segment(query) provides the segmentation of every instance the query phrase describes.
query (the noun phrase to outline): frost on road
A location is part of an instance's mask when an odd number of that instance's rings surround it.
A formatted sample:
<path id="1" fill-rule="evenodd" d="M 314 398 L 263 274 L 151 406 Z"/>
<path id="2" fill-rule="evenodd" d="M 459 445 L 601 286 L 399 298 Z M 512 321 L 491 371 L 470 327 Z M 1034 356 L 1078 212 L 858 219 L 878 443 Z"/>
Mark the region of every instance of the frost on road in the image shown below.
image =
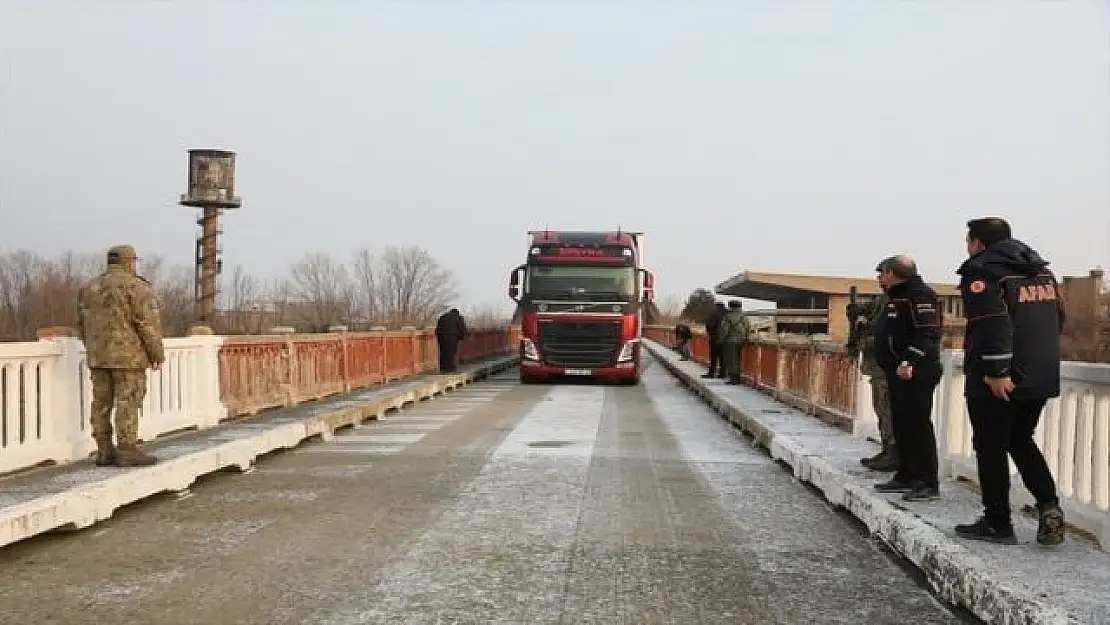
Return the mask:
<path id="1" fill-rule="evenodd" d="M 0 606 L 5 622 L 149 624 L 406 623 L 783 623 L 963 623 L 939 603 L 849 519 L 833 510 L 679 386 L 660 366 L 651 364 L 640 387 L 559 384 L 521 386 L 510 373 L 339 435 L 264 459 L 250 475 L 218 475 L 200 482 L 189 500 L 158 499 L 134 505 L 106 523 L 83 532 L 29 541 L 0 551 Z"/>

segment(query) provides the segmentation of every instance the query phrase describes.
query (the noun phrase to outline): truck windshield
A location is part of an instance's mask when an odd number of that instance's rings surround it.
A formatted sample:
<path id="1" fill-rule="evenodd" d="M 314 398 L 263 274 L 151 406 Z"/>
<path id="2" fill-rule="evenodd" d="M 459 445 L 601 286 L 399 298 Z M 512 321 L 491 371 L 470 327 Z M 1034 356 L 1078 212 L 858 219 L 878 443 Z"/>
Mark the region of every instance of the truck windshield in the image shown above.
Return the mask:
<path id="1" fill-rule="evenodd" d="M 627 301 L 633 299 L 636 294 L 635 269 L 631 267 L 548 265 L 530 265 L 527 270 L 526 291 L 528 296 L 538 299 L 563 300 L 568 299 L 586 301 Z"/>

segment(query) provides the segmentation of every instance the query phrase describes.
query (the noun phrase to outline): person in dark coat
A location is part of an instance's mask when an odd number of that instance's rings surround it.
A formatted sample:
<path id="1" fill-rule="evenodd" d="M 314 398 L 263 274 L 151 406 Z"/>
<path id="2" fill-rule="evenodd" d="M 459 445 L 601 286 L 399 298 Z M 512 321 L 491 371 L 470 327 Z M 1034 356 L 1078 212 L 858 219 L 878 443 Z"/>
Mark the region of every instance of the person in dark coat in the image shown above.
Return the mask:
<path id="1" fill-rule="evenodd" d="M 706 321 L 705 323 L 707 339 L 710 347 L 710 361 L 707 373 L 702 376 L 704 378 L 726 377 L 725 369 L 722 360 L 722 344 L 717 340 L 718 329 L 722 321 L 727 313 L 727 309 L 724 303 L 718 301 L 714 311 Z"/>
<path id="2" fill-rule="evenodd" d="M 435 330 L 439 352 L 439 370 L 444 373 L 457 371 L 458 349 L 467 332 L 464 318 L 456 308 L 452 308 L 438 318 Z"/>
<path id="3" fill-rule="evenodd" d="M 873 347 L 876 363 L 886 374 L 891 405 L 895 438 L 898 442 L 899 464 L 894 476 L 890 481 L 874 486 L 880 492 L 902 492 L 904 501 L 932 500 L 939 498 L 939 467 L 935 431 L 931 419 L 935 390 L 941 379 L 942 367 L 939 359 L 943 321 L 943 311 L 935 291 L 923 281 L 912 258 L 901 255 L 888 258 L 878 265 L 879 277 L 888 297 L 885 314 L 879 316 L 874 330 Z"/>
<path id="4" fill-rule="evenodd" d="M 681 360 L 690 360 L 690 343 L 693 337 L 692 331 L 690 327 L 684 323 L 676 324 L 674 332 L 677 343 L 676 349 L 682 354 Z"/>
<path id="5" fill-rule="evenodd" d="M 1006 544 L 1017 544 L 1011 517 L 1009 458 L 1014 463 L 1025 486 L 1035 498 L 1039 519 L 1036 542 L 1055 546 L 1065 541 L 1065 521 L 1054 479 L 1045 458 L 1033 437 L 1048 399 L 1060 396 L 1061 336 L 1065 314 L 1057 280 L 1048 267 L 1049 263 L 1027 244 L 1012 237 L 1010 225 L 1000 217 L 969 220 L 967 239 L 969 257 L 959 269 L 961 291 L 967 320 L 964 343 L 965 399 L 972 428 L 984 513 L 977 521 L 954 528 L 960 537 Z"/>

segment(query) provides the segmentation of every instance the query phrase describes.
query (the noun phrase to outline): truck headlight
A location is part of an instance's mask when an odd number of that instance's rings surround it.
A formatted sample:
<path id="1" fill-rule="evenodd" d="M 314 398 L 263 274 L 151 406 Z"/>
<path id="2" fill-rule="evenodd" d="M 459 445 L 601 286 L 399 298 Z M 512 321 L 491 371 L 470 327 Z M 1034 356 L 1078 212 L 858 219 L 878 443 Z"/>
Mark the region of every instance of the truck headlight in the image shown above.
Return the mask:
<path id="1" fill-rule="evenodd" d="M 531 339 L 523 338 L 522 340 L 523 354 L 523 358 L 528 360 L 539 361 L 540 359 L 536 345 Z"/>
<path id="2" fill-rule="evenodd" d="M 638 339 L 631 339 L 624 344 L 621 349 L 617 358 L 617 362 L 626 362 L 632 360 L 633 358 L 635 346 L 638 342 Z"/>

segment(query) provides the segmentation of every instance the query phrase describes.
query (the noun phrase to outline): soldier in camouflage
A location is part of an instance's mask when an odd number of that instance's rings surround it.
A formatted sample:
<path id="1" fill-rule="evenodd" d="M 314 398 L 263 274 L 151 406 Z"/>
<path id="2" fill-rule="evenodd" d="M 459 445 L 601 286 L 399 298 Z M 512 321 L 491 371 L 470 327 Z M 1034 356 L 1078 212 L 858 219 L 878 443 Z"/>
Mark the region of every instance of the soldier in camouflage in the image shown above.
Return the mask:
<path id="1" fill-rule="evenodd" d="M 856 320 L 860 325 L 860 331 L 856 343 L 861 352 L 860 365 L 861 373 L 869 377 L 872 393 L 872 403 L 878 420 L 882 449 L 880 453 L 873 457 L 861 459 L 861 465 L 876 471 L 888 472 L 897 470 L 899 461 L 893 427 L 893 419 L 886 375 L 875 361 L 874 346 L 874 328 L 879 315 L 884 314 L 889 299 L 885 292 L 875 298 L 861 313 L 860 317 Z"/>
<path id="2" fill-rule="evenodd" d="M 728 311 L 719 323 L 717 330 L 717 339 L 722 347 L 721 364 L 727 376 L 727 384 L 741 384 L 741 361 L 743 345 L 748 339 L 751 332 L 750 324 L 743 312 L 742 305 L 739 300 L 731 300 L 728 305 Z"/>
<path id="3" fill-rule="evenodd" d="M 147 390 L 147 368 L 158 370 L 164 361 L 163 339 L 158 304 L 150 283 L 136 273 L 137 256 L 133 247 L 121 244 L 108 250 L 106 271 L 83 287 L 78 294 L 78 333 L 86 348 L 86 361 L 92 381 L 91 431 L 97 444 L 96 462 L 97 466 L 146 466 L 156 463 L 157 459 L 137 449 L 139 411 Z M 118 448 L 113 445 L 111 414 L 114 405 Z"/>

